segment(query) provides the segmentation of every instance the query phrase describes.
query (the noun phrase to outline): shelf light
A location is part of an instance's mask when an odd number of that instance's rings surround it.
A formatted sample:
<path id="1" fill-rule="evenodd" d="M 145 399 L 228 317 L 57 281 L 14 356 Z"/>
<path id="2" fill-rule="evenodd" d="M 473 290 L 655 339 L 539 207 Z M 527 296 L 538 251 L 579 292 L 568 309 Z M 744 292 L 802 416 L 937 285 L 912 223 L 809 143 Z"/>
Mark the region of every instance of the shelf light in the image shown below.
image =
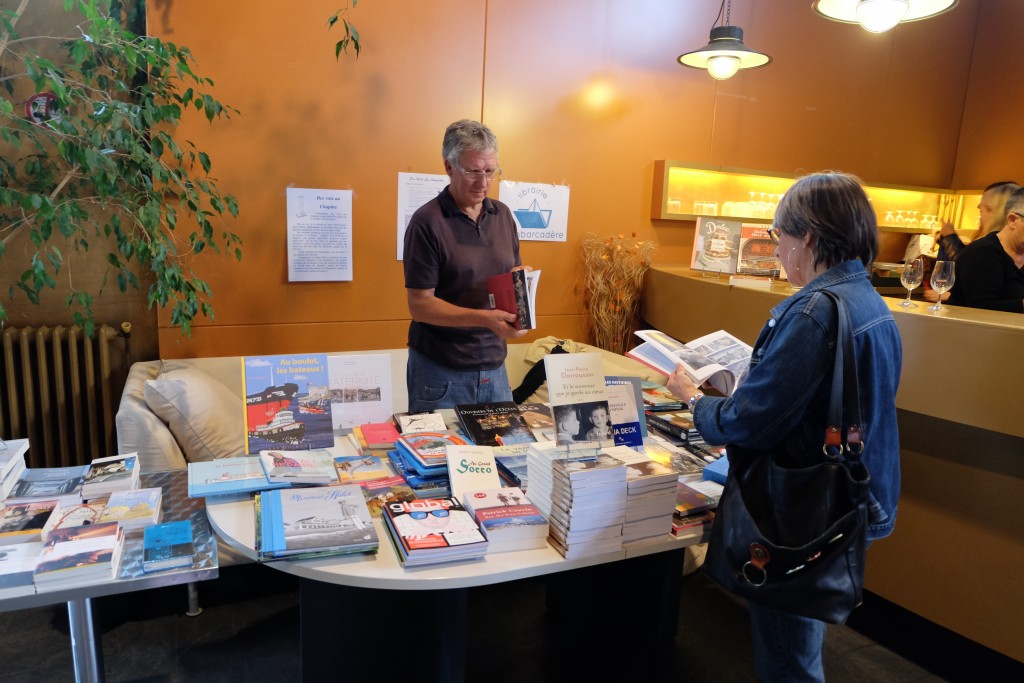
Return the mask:
<path id="1" fill-rule="evenodd" d="M 933 17 L 953 9 L 959 0 L 815 0 L 811 7 L 820 15 L 830 20 L 845 23 L 859 24 L 866 30 L 877 33 L 885 32 L 899 24 Z"/>
<path id="2" fill-rule="evenodd" d="M 732 77 L 741 69 L 749 69 L 764 66 L 771 62 L 771 58 L 767 55 L 748 48 L 743 42 L 743 30 L 739 27 L 730 25 L 731 9 L 731 0 L 723 0 L 716 22 L 722 17 L 722 10 L 726 9 L 725 24 L 720 26 L 716 25 L 711 28 L 709 43 L 700 49 L 682 54 L 676 60 L 681 64 L 691 68 L 706 69 L 711 76 L 717 80 L 725 80 Z"/>

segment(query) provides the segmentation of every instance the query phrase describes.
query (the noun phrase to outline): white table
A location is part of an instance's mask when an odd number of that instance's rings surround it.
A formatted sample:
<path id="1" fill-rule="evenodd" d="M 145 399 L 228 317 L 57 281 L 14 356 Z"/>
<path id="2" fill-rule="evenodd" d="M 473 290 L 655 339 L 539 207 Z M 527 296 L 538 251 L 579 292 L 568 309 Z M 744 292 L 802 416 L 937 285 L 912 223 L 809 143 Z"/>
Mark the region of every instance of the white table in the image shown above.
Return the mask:
<path id="1" fill-rule="evenodd" d="M 27 586 L 19 593 L 0 600 L 0 612 L 67 603 L 75 680 L 81 683 L 101 683 L 104 679 L 101 636 L 93 617 L 92 599 L 100 597 L 181 584 L 191 585 L 198 581 L 216 578 L 218 574 L 217 545 L 206 518 L 204 500 L 188 499 L 186 470 L 143 474 L 140 487 L 163 487 L 162 521 L 192 520 L 195 552 L 192 567 L 147 574 L 142 572 L 142 530 L 125 533 L 123 560 L 118 579 L 80 586 L 36 591 L 35 586 Z"/>
<path id="2" fill-rule="evenodd" d="M 338 643 L 345 643 L 346 650 L 368 653 L 376 648 L 389 621 L 420 620 L 426 633 L 432 624 L 443 625 L 444 637 L 424 644 L 422 655 L 430 659 L 416 659 L 416 654 L 403 651 L 402 658 L 423 663 L 432 659 L 434 670 L 420 669 L 428 677 L 458 681 L 464 679 L 467 597 L 469 588 L 540 576 L 557 574 L 558 594 L 554 595 L 549 582 L 549 605 L 553 598 L 570 609 L 574 590 L 583 590 L 587 568 L 629 571 L 652 587 L 645 605 L 656 611 L 647 615 L 647 633 L 671 638 L 675 632 L 684 548 L 701 541 L 700 534 L 680 539 L 667 534 L 661 538 L 632 543 L 623 551 L 568 561 L 550 546 L 534 550 L 488 554 L 481 560 L 405 569 L 401 565 L 381 519 L 375 520 L 380 546 L 376 555 L 358 554 L 300 560 L 267 562 L 267 566 L 300 577 L 303 680 L 326 680 L 339 674 Z M 207 501 L 207 512 L 212 528 L 224 543 L 255 561 L 255 518 L 251 497 Z M 363 673 L 379 674 L 381 661 L 376 654 L 364 654 L 357 658 L 345 658 L 345 674 L 358 681 Z M 351 670 L 355 660 L 369 663 L 367 672 Z M 379 656 L 396 656 L 385 642 Z M 372 615 L 383 615 L 377 625 Z"/>

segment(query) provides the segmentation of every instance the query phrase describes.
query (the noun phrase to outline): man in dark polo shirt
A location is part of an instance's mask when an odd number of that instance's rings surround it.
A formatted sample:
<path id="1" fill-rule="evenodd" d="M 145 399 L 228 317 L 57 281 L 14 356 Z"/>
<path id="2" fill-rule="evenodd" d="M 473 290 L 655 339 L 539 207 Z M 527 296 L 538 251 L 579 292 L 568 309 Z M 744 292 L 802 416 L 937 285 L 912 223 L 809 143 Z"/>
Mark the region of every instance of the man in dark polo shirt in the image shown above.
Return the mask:
<path id="1" fill-rule="evenodd" d="M 511 391 L 504 365 L 507 350 L 506 340 L 526 334 L 513 328 L 514 314 L 488 307 L 487 277 L 521 268 L 517 228 L 508 207 L 486 195 L 499 174 L 497 139 L 487 126 L 468 119 L 452 123 L 445 132 L 442 150 L 445 169 L 451 184 L 414 213 L 404 236 L 404 272 L 408 304 L 412 319 L 408 335 L 409 357 L 406 374 L 410 413 L 468 404 L 511 400 Z"/>

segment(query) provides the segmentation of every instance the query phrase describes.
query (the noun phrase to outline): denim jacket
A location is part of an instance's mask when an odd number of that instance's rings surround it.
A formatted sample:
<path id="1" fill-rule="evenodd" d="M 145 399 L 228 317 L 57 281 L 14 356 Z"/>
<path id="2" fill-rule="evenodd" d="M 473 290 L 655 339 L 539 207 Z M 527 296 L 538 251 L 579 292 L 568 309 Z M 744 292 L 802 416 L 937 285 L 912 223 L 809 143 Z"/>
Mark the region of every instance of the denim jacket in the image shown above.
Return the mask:
<path id="1" fill-rule="evenodd" d="M 853 334 L 859 384 L 864 449 L 862 458 L 871 475 L 868 541 L 887 536 L 894 526 L 900 485 L 899 445 L 895 397 L 901 372 L 902 354 L 900 336 L 890 311 L 870 283 L 867 271 L 859 259 L 837 264 L 775 307 L 754 346 L 750 367 L 731 397 L 706 397 L 695 404 L 694 425 L 709 444 L 734 444 L 751 449 L 767 449 L 781 445 L 794 464 L 807 465 L 822 449 L 831 385 L 836 323 L 835 305 L 820 290 L 828 288 L 843 301 L 849 313 Z"/>

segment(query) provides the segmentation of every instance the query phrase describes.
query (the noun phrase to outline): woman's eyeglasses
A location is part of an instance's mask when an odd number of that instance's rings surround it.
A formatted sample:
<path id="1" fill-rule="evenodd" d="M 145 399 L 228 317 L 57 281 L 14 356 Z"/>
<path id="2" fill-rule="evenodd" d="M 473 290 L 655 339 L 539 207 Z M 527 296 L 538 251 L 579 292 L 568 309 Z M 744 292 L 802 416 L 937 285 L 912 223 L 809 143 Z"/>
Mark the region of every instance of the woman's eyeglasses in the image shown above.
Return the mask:
<path id="1" fill-rule="evenodd" d="M 779 244 L 779 230 L 777 226 L 773 224 L 767 230 L 768 235 L 775 244 Z"/>
<path id="2" fill-rule="evenodd" d="M 424 511 L 413 511 L 408 514 L 413 520 L 423 520 L 429 515 L 440 518 L 445 518 L 449 516 L 449 511 L 445 509 L 436 509 L 438 510 Z"/>

